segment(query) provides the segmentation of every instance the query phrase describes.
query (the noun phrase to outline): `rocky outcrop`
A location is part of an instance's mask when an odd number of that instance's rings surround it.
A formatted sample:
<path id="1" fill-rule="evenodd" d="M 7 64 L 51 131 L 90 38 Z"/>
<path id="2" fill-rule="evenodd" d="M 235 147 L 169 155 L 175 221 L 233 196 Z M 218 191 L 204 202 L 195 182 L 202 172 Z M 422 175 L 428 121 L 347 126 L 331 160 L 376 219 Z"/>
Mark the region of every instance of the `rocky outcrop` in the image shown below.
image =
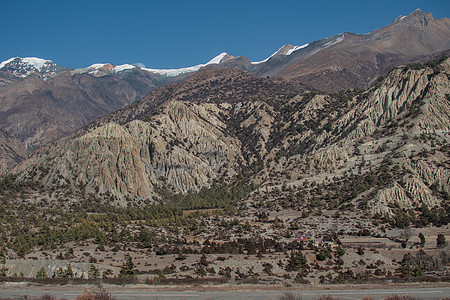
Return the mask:
<path id="1" fill-rule="evenodd" d="M 82 186 L 85 194 L 93 194 L 106 196 L 122 205 L 126 204 L 125 199 L 154 199 L 154 185 L 166 186 L 177 192 L 195 191 L 208 186 L 215 180 L 223 176 L 230 177 L 236 175 L 243 160 L 240 151 L 240 144 L 238 140 L 226 136 L 223 132 L 226 126 L 218 116 L 223 111 L 214 105 L 199 105 L 175 101 L 171 101 L 162 107 L 162 113 L 153 117 L 147 122 L 135 120 L 125 125 L 110 122 L 74 139 L 67 139 L 60 144 L 57 151 L 40 159 L 35 163 L 46 166 L 44 173 L 32 169 L 25 173 L 24 177 L 41 177 L 43 184 L 64 186 L 69 184 L 75 187 Z"/>
<path id="2" fill-rule="evenodd" d="M 20 162 L 27 157 L 27 152 L 25 146 L 18 140 L 11 135 L 4 131 L 0 130 L 0 174 L 4 174 L 11 170 L 15 166 Z"/>

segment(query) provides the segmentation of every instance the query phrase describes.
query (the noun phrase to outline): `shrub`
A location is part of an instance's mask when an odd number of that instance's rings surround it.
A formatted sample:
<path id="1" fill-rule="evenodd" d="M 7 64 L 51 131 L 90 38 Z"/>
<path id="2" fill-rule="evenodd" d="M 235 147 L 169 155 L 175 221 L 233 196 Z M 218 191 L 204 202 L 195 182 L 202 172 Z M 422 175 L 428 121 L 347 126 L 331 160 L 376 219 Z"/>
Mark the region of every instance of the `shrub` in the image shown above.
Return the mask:
<path id="1" fill-rule="evenodd" d="M 103 287 L 99 286 L 97 289 L 87 290 L 85 290 L 84 294 L 76 297 L 77 300 L 116 300 L 116 298 L 106 291 Z"/>
<path id="2" fill-rule="evenodd" d="M 302 300 L 301 296 L 296 295 L 290 292 L 286 292 L 281 296 L 280 295 L 279 300 Z"/>
<path id="3" fill-rule="evenodd" d="M 329 248 L 322 248 L 316 256 L 317 260 L 322 261 L 326 260 L 327 258 L 331 258 L 331 252 Z"/>

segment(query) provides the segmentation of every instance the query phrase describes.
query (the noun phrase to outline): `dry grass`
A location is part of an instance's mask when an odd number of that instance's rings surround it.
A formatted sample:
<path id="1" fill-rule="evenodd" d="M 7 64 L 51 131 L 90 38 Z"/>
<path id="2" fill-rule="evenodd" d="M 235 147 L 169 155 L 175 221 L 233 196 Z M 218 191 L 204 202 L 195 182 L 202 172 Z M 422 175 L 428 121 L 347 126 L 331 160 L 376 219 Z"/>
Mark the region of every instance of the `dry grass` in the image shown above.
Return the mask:
<path id="1" fill-rule="evenodd" d="M 290 292 L 286 292 L 281 296 L 280 295 L 279 300 L 302 300 L 301 296 L 296 295 Z"/>

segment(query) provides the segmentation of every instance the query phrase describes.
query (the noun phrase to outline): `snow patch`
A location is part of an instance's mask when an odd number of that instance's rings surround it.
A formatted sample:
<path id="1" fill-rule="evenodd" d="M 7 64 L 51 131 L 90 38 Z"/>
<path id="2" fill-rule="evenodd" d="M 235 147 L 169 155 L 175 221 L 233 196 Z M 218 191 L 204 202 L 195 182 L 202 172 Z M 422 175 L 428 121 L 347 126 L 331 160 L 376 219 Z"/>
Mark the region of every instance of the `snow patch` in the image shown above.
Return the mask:
<path id="1" fill-rule="evenodd" d="M 104 63 L 96 63 L 98 64 L 94 64 L 88 67 L 87 69 L 99 69 L 105 66 L 106 65 L 108 64 Z"/>
<path id="2" fill-rule="evenodd" d="M 0 62 L 0 69 L 7 65 L 9 63 L 18 58 L 20 57 L 13 57 L 15 58 L 11 58 L 7 60 L 2 62 L 1 64 Z"/>
<path id="3" fill-rule="evenodd" d="M 227 56 L 229 54 L 225 52 L 224 52 L 219 55 L 215 57 L 207 63 L 206 64 L 206 65 L 215 64 L 219 64 L 223 58 Z"/>
<path id="4" fill-rule="evenodd" d="M 45 64 L 50 64 L 53 62 L 49 60 L 46 60 L 34 57 L 26 57 L 21 60 L 33 66 L 34 66 L 40 73 Z"/>
<path id="5" fill-rule="evenodd" d="M 172 69 L 156 69 L 142 68 L 143 70 L 161 75 L 162 76 L 172 77 L 180 75 L 185 73 L 198 71 L 200 68 L 204 66 L 205 65 L 196 65 L 198 66 L 186 67 L 188 68 Z"/>
<path id="6" fill-rule="evenodd" d="M 322 49 L 329 47 L 338 43 L 342 41 L 343 41 L 344 37 L 344 35 L 346 34 L 342 33 L 340 34 L 339 34 L 336 40 L 331 40 L 331 41 L 326 43 L 323 47 Z"/>
<path id="7" fill-rule="evenodd" d="M 302 49 L 308 46 L 310 44 L 306 44 L 299 46 L 295 46 L 286 53 L 285 55 L 290 55 L 295 51 L 300 50 L 298 49 Z"/>
<path id="8" fill-rule="evenodd" d="M 120 72 L 126 70 L 132 69 L 136 67 L 136 66 L 128 64 L 122 64 L 124 65 L 115 66 L 114 68 L 114 72 Z"/>
<path id="9" fill-rule="evenodd" d="M 94 74 L 94 75 L 98 73 L 100 68 L 101 68 L 108 64 L 106 63 L 97 63 L 85 68 L 76 69 L 71 72 L 72 75 L 79 74 L 89 73 L 90 74 Z"/>
<path id="10" fill-rule="evenodd" d="M 189 67 L 176 69 L 157 69 L 145 68 L 144 65 L 140 64 L 141 69 L 149 72 L 158 74 L 162 76 L 168 77 L 172 77 L 191 72 L 194 72 L 205 66 L 213 64 L 219 64 L 222 60 L 222 59 L 228 55 L 227 53 L 223 52 L 209 61 L 205 64 L 201 64 Z M 94 64 L 86 68 L 74 70 L 71 74 L 78 74 L 87 73 L 95 75 L 99 73 L 99 69 L 103 68 L 106 64 Z M 136 65 L 126 64 L 115 66 L 114 67 L 111 72 L 117 73 L 126 70 L 130 70 L 137 67 Z"/>
<path id="11" fill-rule="evenodd" d="M 308 43 L 300 46 L 295 46 L 291 49 L 290 49 L 285 53 L 279 54 L 282 55 L 288 56 L 290 55 L 294 52 L 301 49 L 305 48 L 310 45 Z M 279 53 L 280 51 L 284 46 L 283 46 L 267 58 L 261 61 L 255 62 L 251 62 L 251 64 L 259 64 L 267 62 L 268 60 Z"/>
<path id="12" fill-rule="evenodd" d="M 228 55 L 228 54 L 224 52 L 215 57 L 205 64 L 201 64 L 189 67 L 176 69 L 157 69 L 141 68 L 144 70 L 161 75 L 161 76 L 172 77 L 191 72 L 195 72 L 208 65 L 215 64 L 219 64 L 224 57 Z"/>

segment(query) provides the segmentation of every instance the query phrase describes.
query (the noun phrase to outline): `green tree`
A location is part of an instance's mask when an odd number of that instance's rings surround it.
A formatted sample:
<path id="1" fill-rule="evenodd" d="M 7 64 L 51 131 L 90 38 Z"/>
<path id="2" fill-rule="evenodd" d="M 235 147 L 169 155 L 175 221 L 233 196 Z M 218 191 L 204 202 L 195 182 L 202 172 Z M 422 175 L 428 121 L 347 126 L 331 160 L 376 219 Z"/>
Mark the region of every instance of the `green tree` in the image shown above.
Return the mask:
<path id="1" fill-rule="evenodd" d="M 331 252 L 329 248 L 322 248 L 316 256 L 317 260 L 322 261 L 323 261 L 328 258 L 331 258 Z"/>
<path id="2" fill-rule="evenodd" d="M 6 273 L 8 269 L 9 268 L 7 268 L 3 265 L 4 266 L 0 267 L 0 277 L 4 277 L 7 276 L 7 273 Z"/>
<path id="3" fill-rule="evenodd" d="M 420 240 L 420 243 L 421 247 L 424 247 L 426 241 L 425 236 L 421 233 L 420 232 L 418 236 Z"/>
<path id="4" fill-rule="evenodd" d="M 298 252 L 293 252 L 292 251 L 291 256 L 288 262 L 288 269 L 291 270 L 297 270 L 304 267 L 307 263 L 307 259 L 305 255 L 300 251 L 296 251 Z"/>
<path id="5" fill-rule="evenodd" d="M 412 275 L 416 277 L 424 276 L 424 273 L 420 267 L 421 266 L 416 266 L 412 271 Z"/>
<path id="6" fill-rule="evenodd" d="M 96 279 L 99 278 L 100 274 L 99 269 L 95 267 L 96 266 L 92 264 L 89 269 L 88 274 L 88 278 L 92 279 Z"/>
<path id="7" fill-rule="evenodd" d="M 73 278 L 74 276 L 74 274 L 70 264 L 68 264 L 65 270 L 63 267 L 58 268 L 56 271 L 56 277 L 63 278 Z"/>
<path id="8" fill-rule="evenodd" d="M 205 254 L 202 254 L 202 255 L 199 262 L 200 265 L 207 266 L 209 265 L 209 261 L 208 263 L 207 258 Z"/>
<path id="9" fill-rule="evenodd" d="M 203 278 L 207 273 L 204 266 L 202 265 L 198 265 L 195 271 L 195 273 Z"/>
<path id="10" fill-rule="evenodd" d="M 6 273 L 8 269 L 7 267 L 6 269 L 6 261 L 5 252 L 7 252 L 2 250 L 1 253 L 2 255 L 0 257 L 0 262 L 2 265 L 0 268 L 0 276 L 4 276 L 8 275 Z"/>
<path id="11" fill-rule="evenodd" d="M 340 257 L 344 255 L 346 253 L 344 249 L 339 246 L 336 250 L 336 257 Z"/>
<path id="12" fill-rule="evenodd" d="M 63 277 L 73 278 L 74 276 L 74 274 L 73 269 L 72 269 L 70 264 L 68 264 L 66 269 L 65 272 L 65 276 Z"/>
<path id="13" fill-rule="evenodd" d="M 64 275 L 65 273 L 63 268 L 61 267 L 59 267 L 56 271 L 56 277 L 60 278 L 64 277 Z"/>
<path id="14" fill-rule="evenodd" d="M 185 260 L 186 258 L 186 257 L 183 253 L 182 251 L 179 251 L 178 255 L 176 259 L 177 260 Z"/>
<path id="15" fill-rule="evenodd" d="M 150 229 L 145 228 L 141 229 L 141 230 L 138 238 L 141 243 L 141 247 L 144 248 L 150 248 L 153 244 L 154 239 L 156 238 L 156 233 L 153 231 L 148 230 Z"/>
<path id="16" fill-rule="evenodd" d="M 363 250 L 362 246 L 359 246 L 357 250 L 357 254 L 362 255 L 364 255 L 364 248 Z"/>
<path id="17" fill-rule="evenodd" d="M 136 271 L 135 266 L 132 259 L 131 255 L 128 253 L 126 253 L 124 257 L 125 259 L 125 260 L 122 265 L 121 268 L 119 275 L 119 277 L 136 277 Z"/>
<path id="18" fill-rule="evenodd" d="M 444 235 L 442 234 L 438 234 L 437 239 L 437 248 L 445 248 L 447 243 L 446 244 L 446 239 Z"/>
<path id="19" fill-rule="evenodd" d="M 36 274 L 36 278 L 48 278 L 48 276 L 44 268 L 42 266 L 42 268 L 38 270 Z"/>

